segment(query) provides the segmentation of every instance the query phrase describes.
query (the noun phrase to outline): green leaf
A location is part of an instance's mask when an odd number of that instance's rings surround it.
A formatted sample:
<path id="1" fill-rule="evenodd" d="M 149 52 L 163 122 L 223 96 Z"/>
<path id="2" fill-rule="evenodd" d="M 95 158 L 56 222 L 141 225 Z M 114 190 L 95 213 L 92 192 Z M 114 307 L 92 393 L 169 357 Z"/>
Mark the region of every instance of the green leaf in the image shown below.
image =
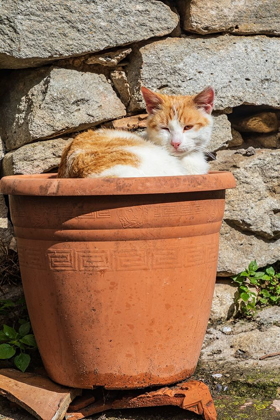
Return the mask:
<path id="1" fill-rule="evenodd" d="M 263 296 L 266 297 L 270 297 L 270 292 L 268 290 L 264 289 L 259 293 Z"/>
<path id="2" fill-rule="evenodd" d="M 20 325 L 24 324 L 30 321 L 27 319 L 19 319 L 18 322 Z"/>
<path id="3" fill-rule="evenodd" d="M 0 341 L 7 341 L 7 337 L 5 333 L 1 330 L 0 333 Z"/>
<path id="4" fill-rule="evenodd" d="M 24 353 L 22 353 L 18 355 L 14 358 L 14 363 L 17 368 L 23 372 L 25 372 L 25 371 L 29 365 L 31 359 L 29 355 Z"/>
<path id="5" fill-rule="evenodd" d="M 252 261 L 249 265 L 249 271 L 252 272 L 256 271 L 258 268 L 258 266 L 256 260 Z"/>
<path id="6" fill-rule="evenodd" d="M 20 342 L 26 345 L 31 347 L 35 347 L 36 348 L 37 346 L 34 335 L 32 334 L 28 334 L 30 335 L 27 335 L 20 339 Z"/>
<path id="7" fill-rule="evenodd" d="M 262 278 L 262 280 L 271 280 L 271 276 L 265 274 Z"/>
<path id="8" fill-rule="evenodd" d="M 248 301 L 250 296 L 249 295 L 249 294 L 244 292 L 240 294 L 240 297 L 243 301 L 247 302 Z"/>
<path id="9" fill-rule="evenodd" d="M 274 276 L 275 275 L 275 271 L 273 267 L 270 267 L 266 269 L 266 273 L 270 276 Z"/>
<path id="10" fill-rule="evenodd" d="M 249 275 L 248 271 L 244 271 L 240 273 L 240 276 L 243 277 L 247 277 Z"/>
<path id="11" fill-rule="evenodd" d="M 11 345 L 4 343 L 6 344 L 0 344 L 0 359 L 8 359 L 14 356 L 16 352 L 16 351 Z"/>
<path id="12" fill-rule="evenodd" d="M 271 301 L 275 302 L 279 299 L 278 298 L 277 296 L 270 296 L 270 300 L 273 300 Z"/>
<path id="13" fill-rule="evenodd" d="M 11 300 L 0 300 L 0 309 L 5 309 L 10 307 L 14 307 L 17 305 Z"/>
<path id="14" fill-rule="evenodd" d="M 264 277 L 265 273 L 263 272 L 256 272 L 255 274 L 255 278 L 258 279 L 262 278 L 263 275 Z"/>
<path id="15" fill-rule="evenodd" d="M 20 326 L 18 331 L 19 333 L 22 337 L 27 335 L 30 332 L 31 326 L 30 322 L 27 322 L 25 323 Z"/>
<path id="16" fill-rule="evenodd" d="M 259 298 L 259 301 L 264 304 L 267 304 L 268 303 L 268 299 L 264 298 Z"/>
<path id="17" fill-rule="evenodd" d="M 241 278 L 239 277 L 241 276 L 236 276 L 232 278 L 233 281 L 240 284 L 244 282 L 245 281 Z"/>
<path id="18" fill-rule="evenodd" d="M 250 278 L 250 280 L 251 284 L 256 285 L 258 284 L 258 282 L 256 278 Z"/>
<path id="19" fill-rule="evenodd" d="M 247 286 L 242 285 L 238 288 L 243 291 L 248 292 L 249 290 Z"/>
<path id="20" fill-rule="evenodd" d="M 18 334 L 17 333 L 14 328 L 11 327 L 6 325 L 3 325 L 3 330 L 6 336 L 10 338 L 11 339 L 16 339 Z"/>

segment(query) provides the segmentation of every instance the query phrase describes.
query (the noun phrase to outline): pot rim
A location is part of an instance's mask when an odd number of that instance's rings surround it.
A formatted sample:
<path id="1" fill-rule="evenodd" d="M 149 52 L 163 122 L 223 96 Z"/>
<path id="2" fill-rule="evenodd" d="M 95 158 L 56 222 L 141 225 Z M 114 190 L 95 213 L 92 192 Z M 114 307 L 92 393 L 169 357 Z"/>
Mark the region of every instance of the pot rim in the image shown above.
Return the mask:
<path id="1" fill-rule="evenodd" d="M 3 177 L 0 183 L 0 192 L 4 194 L 14 195 L 35 196 L 92 196 L 115 195 L 135 195 L 175 193 L 223 190 L 236 187 L 236 182 L 233 175 L 229 172 L 223 171 L 214 171 L 204 175 L 165 176 L 161 177 L 118 178 L 57 178 L 57 174 L 51 173 L 24 175 L 16 175 Z"/>

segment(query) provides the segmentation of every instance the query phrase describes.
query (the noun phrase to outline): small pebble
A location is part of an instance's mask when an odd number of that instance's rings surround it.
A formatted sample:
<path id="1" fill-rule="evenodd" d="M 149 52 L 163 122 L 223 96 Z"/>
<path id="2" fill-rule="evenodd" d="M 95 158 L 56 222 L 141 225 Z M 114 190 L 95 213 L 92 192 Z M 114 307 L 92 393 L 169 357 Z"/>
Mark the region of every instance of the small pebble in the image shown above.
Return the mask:
<path id="1" fill-rule="evenodd" d="M 228 334 L 231 333 L 232 330 L 231 327 L 224 327 L 222 330 L 222 331 L 224 334 Z"/>
<path id="2" fill-rule="evenodd" d="M 224 375 L 218 373 L 216 374 L 212 374 L 212 377 L 215 378 L 220 378 Z"/>
<path id="3" fill-rule="evenodd" d="M 250 146 L 246 151 L 246 155 L 249 156 L 255 155 L 256 152 L 254 148 Z"/>
<path id="4" fill-rule="evenodd" d="M 222 391 L 222 386 L 219 384 L 217 384 L 216 387 L 217 391 L 220 392 Z"/>

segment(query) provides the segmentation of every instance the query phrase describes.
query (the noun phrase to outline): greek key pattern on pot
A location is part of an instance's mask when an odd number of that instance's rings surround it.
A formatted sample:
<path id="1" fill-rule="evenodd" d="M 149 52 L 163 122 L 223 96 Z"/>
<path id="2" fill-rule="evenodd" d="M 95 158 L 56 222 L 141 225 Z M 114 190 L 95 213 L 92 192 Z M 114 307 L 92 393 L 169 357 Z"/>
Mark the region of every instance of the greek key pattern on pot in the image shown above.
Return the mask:
<path id="1" fill-rule="evenodd" d="M 100 271 L 104 270 L 109 271 L 131 271 L 155 269 L 169 269 L 197 266 L 202 265 L 207 262 L 216 262 L 216 250 L 214 245 L 209 243 L 204 245 L 203 247 L 194 245 L 185 245 L 182 247 L 169 247 L 162 249 L 158 248 L 152 249 L 148 248 L 136 249 L 125 249 L 116 251 L 112 250 L 92 249 L 56 249 L 45 251 L 29 247 L 25 247 L 19 246 L 19 257 L 21 266 L 35 269 L 44 270 L 48 268 L 53 271 Z"/>

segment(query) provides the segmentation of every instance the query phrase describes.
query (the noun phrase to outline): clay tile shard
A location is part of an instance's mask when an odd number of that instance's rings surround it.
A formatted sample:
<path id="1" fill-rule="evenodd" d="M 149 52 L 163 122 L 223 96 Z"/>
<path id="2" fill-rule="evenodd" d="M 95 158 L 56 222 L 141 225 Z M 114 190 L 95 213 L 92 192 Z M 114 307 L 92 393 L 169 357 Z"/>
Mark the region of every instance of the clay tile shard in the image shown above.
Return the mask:
<path id="1" fill-rule="evenodd" d="M 82 392 L 80 390 L 67 388 L 56 384 L 46 377 L 33 373 L 24 373 L 11 369 L 0 369 L 0 395 L 5 397 L 21 406 L 39 420 L 61 420 L 63 419 L 71 401 Z"/>
<path id="2" fill-rule="evenodd" d="M 203 415 L 205 420 L 217 420 L 217 415 L 212 398 L 207 386 L 201 382 L 193 380 L 170 387 L 167 387 L 154 391 L 147 392 L 138 390 L 126 392 L 117 393 L 117 397 L 113 398 L 113 394 L 109 391 L 105 398 L 101 398 L 94 403 L 87 406 L 77 412 L 69 411 L 65 415 L 66 420 L 79 420 L 91 415 L 112 409 L 122 409 L 171 405 L 180 407 L 182 409 L 191 411 L 199 415 Z"/>

